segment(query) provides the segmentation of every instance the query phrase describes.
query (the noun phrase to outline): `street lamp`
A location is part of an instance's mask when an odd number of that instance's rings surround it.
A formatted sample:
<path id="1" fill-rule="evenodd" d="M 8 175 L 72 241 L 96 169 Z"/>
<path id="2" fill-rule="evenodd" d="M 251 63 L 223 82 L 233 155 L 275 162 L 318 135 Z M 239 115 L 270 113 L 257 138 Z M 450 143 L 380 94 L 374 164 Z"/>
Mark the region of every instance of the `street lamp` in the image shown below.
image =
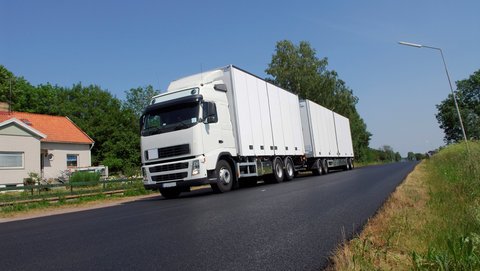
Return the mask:
<path id="1" fill-rule="evenodd" d="M 436 50 L 440 51 L 446 73 L 451 91 L 453 96 L 454 102 L 458 116 L 462 131 L 464 139 L 467 145 L 467 150 L 468 148 L 468 143 L 462 119 L 455 94 L 452 86 L 449 74 L 447 68 L 442 49 L 440 48 L 434 47 L 418 44 L 400 41 L 399 44 L 418 48 L 427 48 Z"/>

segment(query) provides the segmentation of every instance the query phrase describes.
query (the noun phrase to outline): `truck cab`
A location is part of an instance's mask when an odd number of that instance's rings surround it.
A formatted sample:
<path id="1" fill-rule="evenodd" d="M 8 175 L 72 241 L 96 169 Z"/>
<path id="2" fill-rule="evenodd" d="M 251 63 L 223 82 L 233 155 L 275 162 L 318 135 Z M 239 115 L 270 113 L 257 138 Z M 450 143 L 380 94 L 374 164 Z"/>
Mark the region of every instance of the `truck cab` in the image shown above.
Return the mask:
<path id="1" fill-rule="evenodd" d="M 166 197 L 177 197 L 180 192 L 189 191 L 189 187 L 205 184 L 216 184 L 215 171 L 218 158 L 222 155 L 235 156 L 235 145 L 228 105 L 226 84 L 220 79 L 224 74 L 220 71 L 216 71 L 186 78 L 172 82 L 166 92 L 152 98 L 150 105 L 146 108 L 140 119 L 141 135 L 141 153 L 143 180 L 145 188 L 159 191 Z M 232 182 L 235 176 L 229 176 Z"/>

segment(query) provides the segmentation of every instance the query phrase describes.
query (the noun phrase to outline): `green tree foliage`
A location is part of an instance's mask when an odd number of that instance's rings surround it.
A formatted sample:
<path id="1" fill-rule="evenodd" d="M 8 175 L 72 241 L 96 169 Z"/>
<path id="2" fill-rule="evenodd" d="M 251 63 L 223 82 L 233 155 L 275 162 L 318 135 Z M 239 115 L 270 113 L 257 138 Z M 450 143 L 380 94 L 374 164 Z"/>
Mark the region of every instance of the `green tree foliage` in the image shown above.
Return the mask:
<path id="1" fill-rule="evenodd" d="M 28 96 L 34 88 L 31 84 L 22 77 L 17 77 L 11 72 L 4 67 L 5 66 L 0 65 L 0 102 L 9 102 L 13 110 L 19 107 L 19 105 L 24 103 Z"/>
<path id="2" fill-rule="evenodd" d="M 419 161 L 427 157 L 427 155 L 425 154 L 420 153 L 408 152 L 407 156 L 407 160 L 412 161 Z"/>
<path id="3" fill-rule="evenodd" d="M 396 156 L 394 151 L 392 147 L 387 145 L 384 145 L 379 149 L 380 153 L 379 152 L 380 159 L 378 160 L 385 162 L 391 162 L 396 161 Z"/>
<path id="4" fill-rule="evenodd" d="M 22 78 L 16 77 L 1 65 L 0 68 L 0 101 L 9 101 L 4 89 L 9 89 L 10 81 L 15 82 L 12 86 L 12 109 L 16 111 L 65 116 L 68 117 L 94 140 L 95 144 L 92 150 L 92 163 L 108 165 L 112 172 L 125 171 L 131 171 L 131 168 L 138 168 L 140 164 L 140 141 L 138 133 L 139 129 L 138 119 L 130 108 L 108 92 L 95 85 L 84 86 L 80 83 L 75 84 L 71 87 L 61 87 L 47 84 L 34 87 Z"/>
<path id="5" fill-rule="evenodd" d="M 11 101 L 10 100 L 10 85 L 14 79 L 15 79 L 13 74 L 4 67 L 5 66 L 0 65 L 0 101 L 5 102 Z"/>
<path id="6" fill-rule="evenodd" d="M 468 139 L 480 139 L 480 70 L 476 70 L 468 79 L 461 80 L 456 82 L 457 89 L 456 94 L 462 117 L 466 133 Z M 455 108 L 452 94 L 449 94 L 447 98 L 440 103 L 437 107 L 438 112 L 436 116 L 441 128 L 445 132 L 444 141 L 447 143 L 457 142 L 463 140 L 463 136 L 459 122 L 458 116 Z"/>
<path id="7" fill-rule="evenodd" d="M 275 52 L 269 65 L 265 72 L 274 78 L 267 79 L 267 80 L 298 95 L 302 98 L 311 100 L 342 115 L 347 117 L 350 121 L 354 151 L 358 159 L 364 161 L 369 159 L 369 148 L 368 147 L 371 135 L 368 131 L 365 123 L 356 110 L 356 106 L 358 99 L 344 81 L 338 78 L 338 74 L 334 71 L 329 71 L 327 68 L 328 62 L 327 58 L 318 59 L 315 51 L 307 41 L 301 41 L 298 46 L 294 45 L 291 41 L 284 40 L 277 42 Z"/>
<path id="8" fill-rule="evenodd" d="M 124 106 L 129 109 L 139 118 L 146 107 L 149 103 L 152 97 L 160 93 L 158 91 L 154 90 L 152 86 L 148 85 L 149 86 L 143 87 L 133 88 L 125 92 L 126 96 L 126 100 Z"/>
<path id="9" fill-rule="evenodd" d="M 419 161 L 425 158 L 426 156 L 425 154 L 419 153 L 415 153 L 415 160 Z"/>
<path id="10" fill-rule="evenodd" d="M 377 162 L 386 163 L 397 162 L 401 161 L 402 158 L 399 152 L 394 152 L 393 148 L 387 145 L 377 149 L 367 148 L 365 151 L 365 155 L 363 160 L 362 161 L 362 162 L 367 163 Z M 416 159 L 415 158 L 414 155 L 412 161 Z"/>
<path id="11" fill-rule="evenodd" d="M 402 158 L 400 153 L 398 152 L 396 152 L 395 155 L 395 161 L 397 162 L 401 161 Z"/>

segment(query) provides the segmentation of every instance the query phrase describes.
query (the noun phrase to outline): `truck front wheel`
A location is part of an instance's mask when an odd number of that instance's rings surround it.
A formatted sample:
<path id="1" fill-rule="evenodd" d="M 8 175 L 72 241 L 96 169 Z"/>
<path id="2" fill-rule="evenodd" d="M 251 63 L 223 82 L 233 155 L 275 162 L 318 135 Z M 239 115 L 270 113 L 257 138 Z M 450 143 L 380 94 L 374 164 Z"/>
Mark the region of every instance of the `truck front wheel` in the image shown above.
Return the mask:
<path id="1" fill-rule="evenodd" d="M 216 178 L 216 182 L 211 184 L 211 188 L 217 193 L 221 193 L 231 191 L 234 180 L 234 176 L 231 168 L 229 163 L 227 161 L 223 160 L 219 160 L 216 167 L 215 172 Z"/>

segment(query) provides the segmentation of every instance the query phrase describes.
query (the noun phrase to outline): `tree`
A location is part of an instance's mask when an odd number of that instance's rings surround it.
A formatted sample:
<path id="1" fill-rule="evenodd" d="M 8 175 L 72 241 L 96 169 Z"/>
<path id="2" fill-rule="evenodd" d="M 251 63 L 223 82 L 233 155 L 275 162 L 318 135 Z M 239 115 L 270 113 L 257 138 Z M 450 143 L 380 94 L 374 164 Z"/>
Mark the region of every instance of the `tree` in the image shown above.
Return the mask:
<path id="1" fill-rule="evenodd" d="M 398 152 L 396 152 L 395 155 L 395 161 L 397 162 L 401 161 L 402 158 L 400 153 Z"/>
<path id="2" fill-rule="evenodd" d="M 70 88 L 60 88 L 56 98 L 63 102 L 57 106 L 58 114 L 66 116 L 70 118 L 90 136 L 96 142 L 92 151 L 92 156 L 93 163 L 103 163 L 110 167 L 113 171 L 122 171 L 126 168 L 138 167 L 140 163 L 140 147 L 138 131 L 138 120 L 132 112 L 122 107 L 122 102 L 113 96 L 107 91 L 95 85 L 83 86 L 79 83 Z"/>
<path id="3" fill-rule="evenodd" d="M 318 59 L 315 51 L 307 41 L 301 41 L 297 47 L 290 41 L 284 40 L 277 42 L 275 52 L 269 65 L 265 72 L 273 78 L 266 78 L 269 81 L 300 96 L 301 98 L 308 99 L 349 118 L 352 136 L 354 151 L 359 160 L 366 160 L 369 152 L 368 147 L 371 135 L 367 130 L 367 126 L 356 110 L 356 106 L 358 99 L 344 81 L 338 78 L 338 74 L 334 71 L 329 71 L 327 68 L 328 62 L 327 58 Z"/>
<path id="4" fill-rule="evenodd" d="M 26 96 L 30 93 L 34 87 L 27 81 L 22 77 L 17 77 L 11 72 L 4 67 L 5 66 L 0 65 L 0 102 L 7 102 L 11 105 L 11 109 L 14 111 L 21 107 L 21 104 L 25 103 Z"/>
<path id="5" fill-rule="evenodd" d="M 148 105 L 150 102 L 151 98 L 159 93 L 159 91 L 154 90 L 152 86 L 148 85 L 149 86 L 143 87 L 133 88 L 125 92 L 126 96 L 126 101 L 124 102 L 124 106 L 132 111 L 138 119 L 140 117 L 143 111 Z"/>
<path id="6" fill-rule="evenodd" d="M 408 160 L 410 161 L 414 161 L 416 160 L 415 153 L 413 152 L 408 152 L 407 157 Z"/>
<path id="7" fill-rule="evenodd" d="M 467 138 L 472 139 L 480 139 L 480 70 L 476 70 L 468 79 L 461 80 L 456 82 L 457 90 L 455 93 L 457 98 L 464 125 Z M 463 136 L 460 125 L 452 94 L 449 94 L 447 99 L 443 100 L 440 104 L 436 106 L 438 111 L 436 117 L 440 125 L 440 128 L 444 130 L 444 141 L 447 143 L 457 142 L 463 140 Z"/>
<path id="8" fill-rule="evenodd" d="M 419 153 L 415 153 L 415 160 L 419 161 L 425 158 L 426 156 L 425 154 Z"/>
<path id="9" fill-rule="evenodd" d="M 391 162 L 396 161 L 396 156 L 394 151 L 392 147 L 388 145 L 384 145 L 379 149 L 380 153 L 380 160 L 386 162 Z"/>
<path id="10" fill-rule="evenodd" d="M 10 95 L 11 85 L 15 79 L 14 75 L 2 65 L 0 65 L 0 102 L 9 102 L 10 100 Z"/>

